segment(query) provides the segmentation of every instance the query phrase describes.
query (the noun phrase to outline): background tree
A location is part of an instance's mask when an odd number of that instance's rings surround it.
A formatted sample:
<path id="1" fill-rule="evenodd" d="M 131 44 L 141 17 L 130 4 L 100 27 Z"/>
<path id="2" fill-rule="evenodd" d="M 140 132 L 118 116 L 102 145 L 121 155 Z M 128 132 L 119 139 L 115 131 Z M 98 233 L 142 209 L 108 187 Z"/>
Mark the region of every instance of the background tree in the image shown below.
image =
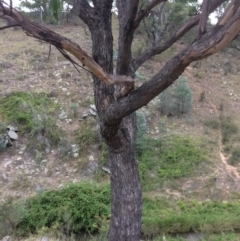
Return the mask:
<path id="1" fill-rule="evenodd" d="M 32 11 L 37 11 L 42 12 L 43 20 L 46 21 L 47 17 L 48 16 L 53 17 L 60 25 L 60 20 L 64 2 L 68 3 L 68 1 L 58 0 L 33 0 L 35 1 L 22 0 L 20 4 L 20 8 L 21 7 L 27 8 Z"/>
<path id="2" fill-rule="evenodd" d="M 191 90 L 188 85 L 187 82 L 187 78 L 183 76 L 180 76 L 175 82 L 173 85 L 169 87 L 165 90 L 159 95 L 159 106 L 161 114 L 174 116 L 175 115 L 182 115 L 189 112 L 191 108 L 192 102 L 192 97 Z"/>
<path id="3" fill-rule="evenodd" d="M 232 0 L 216 25 L 209 29 L 206 28 L 208 15 L 227 0 L 204 1 L 201 10 L 197 15 L 191 16 L 169 37 L 141 53 L 134 59 L 131 50 L 135 31 L 143 19 L 148 16 L 149 12 L 163 2 L 163 0 L 155 0 L 149 1 L 145 8 L 140 9 L 140 0 L 117 0 L 116 5 L 118 12 L 119 25 L 118 54 L 115 74 L 113 76 L 113 41 L 111 25 L 113 0 L 93 0 L 93 7 L 85 0 L 73 0 L 73 6 L 77 14 L 88 26 L 92 37 L 92 51 L 93 59 L 89 56 L 76 44 L 46 28 L 29 21 L 17 11 L 7 6 L 0 0 L 0 11 L 16 20 L 28 35 L 45 41 L 57 47 L 61 53 L 73 63 L 77 65 L 66 52 L 73 54 L 83 65 L 88 67 L 93 74 L 94 83 L 93 84 L 95 101 L 100 123 L 101 134 L 107 146 L 111 163 L 111 188 L 112 192 L 111 199 L 111 219 L 108 239 L 112 241 L 139 241 L 141 232 L 141 219 L 142 197 L 138 171 L 138 165 L 135 154 L 136 120 L 135 111 L 146 105 L 176 80 L 191 62 L 205 58 L 219 51 L 232 41 L 240 31 L 240 1 Z M 137 69 L 149 59 L 154 56 L 162 53 L 197 24 L 200 24 L 199 33 L 195 41 L 181 51 L 169 61 L 148 80 L 138 88 L 134 89 L 134 76 Z"/>

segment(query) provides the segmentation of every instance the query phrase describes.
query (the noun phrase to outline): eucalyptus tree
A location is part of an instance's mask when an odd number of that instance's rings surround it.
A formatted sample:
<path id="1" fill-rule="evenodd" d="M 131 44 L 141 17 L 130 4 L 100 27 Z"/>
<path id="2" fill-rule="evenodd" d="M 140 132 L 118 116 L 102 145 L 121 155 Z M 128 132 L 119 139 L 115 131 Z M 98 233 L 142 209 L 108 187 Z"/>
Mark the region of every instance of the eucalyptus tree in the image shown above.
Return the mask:
<path id="1" fill-rule="evenodd" d="M 231 42 L 238 34 L 240 30 L 240 0 L 231 0 L 229 5 L 216 25 L 206 29 L 207 22 L 210 14 L 228 0 L 203 0 L 201 8 L 196 14 L 187 18 L 178 29 L 165 39 L 146 49 L 134 58 L 132 54 L 132 47 L 135 32 L 139 25 L 149 14 L 151 10 L 163 4 L 165 0 L 151 0 L 141 9 L 141 0 L 117 0 L 116 4 L 118 15 L 119 25 L 118 54 L 116 68 L 114 72 L 113 57 L 112 12 L 113 0 L 92 0 L 91 6 L 87 0 L 72 0 L 73 6 L 77 14 L 88 26 L 92 37 L 92 58 L 82 49 L 79 45 L 44 27 L 30 21 L 23 16 L 19 12 L 4 4 L 3 0 L 0 0 L 0 12 L 14 19 L 24 30 L 28 35 L 45 41 L 53 45 L 74 64 L 78 64 L 71 59 L 67 52 L 72 54 L 91 71 L 94 79 L 93 85 L 95 101 L 100 123 L 101 134 L 107 146 L 111 162 L 111 218 L 108 239 L 112 241 L 139 241 L 141 232 L 141 221 L 142 195 L 135 152 L 136 120 L 135 111 L 146 105 L 176 80 L 191 62 L 205 58 L 219 51 Z M 199 30 L 195 40 L 172 58 L 148 80 L 139 87 L 134 89 L 135 73 L 138 68 L 152 57 L 163 52 L 196 25 L 199 25 Z"/>

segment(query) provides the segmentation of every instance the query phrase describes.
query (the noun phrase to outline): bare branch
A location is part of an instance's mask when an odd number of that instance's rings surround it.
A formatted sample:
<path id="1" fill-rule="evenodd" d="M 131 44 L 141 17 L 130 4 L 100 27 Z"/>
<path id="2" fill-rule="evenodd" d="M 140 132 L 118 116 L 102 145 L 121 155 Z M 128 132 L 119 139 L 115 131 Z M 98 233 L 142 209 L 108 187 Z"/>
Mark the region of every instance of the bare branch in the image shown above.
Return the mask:
<path id="1" fill-rule="evenodd" d="M 204 0 L 202 6 L 201 15 L 200 13 L 199 29 L 199 36 L 200 36 L 206 32 L 206 29 L 208 17 L 209 13 L 208 15 L 209 4 L 209 0 Z"/>
<path id="2" fill-rule="evenodd" d="M 146 6 L 146 8 L 140 11 L 137 15 L 134 20 L 134 28 L 137 28 L 142 20 L 143 20 L 145 16 L 147 16 L 152 9 L 159 4 L 163 2 L 165 2 L 168 0 L 155 0 L 151 2 Z"/>
<path id="3" fill-rule="evenodd" d="M 208 56 L 212 55 L 222 49 L 228 44 L 237 36 L 240 31 L 240 6 L 235 13 L 225 25 L 216 32 L 214 28 L 211 32 L 207 33 L 180 53 L 174 57 L 156 74 L 148 81 L 144 83 L 141 87 L 133 91 L 127 96 L 119 100 L 118 102 L 111 105 L 105 116 L 107 123 L 114 123 L 120 120 L 124 117 L 144 106 L 148 104 L 151 100 L 172 84 L 191 62 L 208 57 Z"/>
<path id="4" fill-rule="evenodd" d="M 19 24 L 15 24 L 13 25 L 9 25 L 1 27 L 0 26 L 0 30 L 8 29 L 9 28 L 21 26 Z"/>
<path id="5" fill-rule="evenodd" d="M 22 27 L 26 34 L 37 39 L 44 41 L 55 46 L 63 54 L 65 50 L 70 53 L 78 59 L 83 65 L 83 66 L 87 66 L 91 73 L 95 75 L 99 80 L 103 82 L 107 85 L 117 84 L 118 85 L 122 85 L 126 86 L 121 92 L 122 95 L 125 95 L 129 92 L 125 92 L 132 90 L 134 85 L 134 80 L 128 77 L 128 78 L 121 76 L 116 76 L 110 75 L 103 70 L 101 66 L 96 63 L 84 50 L 82 50 L 80 46 L 68 39 L 63 37 L 47 28 L 39 25 L 27 19 L 20 13 L 17 10 L 4 6 L 2 1 L 0 1 L 0 11 L 13 19 Z M 68 59 L 73 63 L 74 61 L 69 57 Z"/>
<path id="6" fill-rule="evenodd" d="M 87 0 L 73 0 L 73 9 L 80 18 L 91 28 L 93 26 L 94 22 L 94 8 L 90 6 Z"/>
<path id="7" fill-rule="evenodd" d="M 183 36 L 191 29 L 198 24 L 200 19 L 200 15 L 196 15 L 196 16 L 191 17 L 188 21 L 184 23 L 182 27 L 169 38 L 162 44 L 155 47 L 147 50 L 145 51 L 136 58 L 131 61 L 132 70 L 135 72 L 141 65 L 149 59 L 157 54 L 161 53 L 167 49 L 179 39 Z M 227 1 L 225 0 L 217 0 L 212 3 L 211 4 L 209 8 L 209 14 L 211 13 L 218 7 L 223 3 Z"/>
<path id="8" fill-rule="evenodd" d="M 227 8 L 224 14 L 219 20 L 217 24 L 217 26 L 219 26 L 223 25 L 228 22 L 231 17 L 236 11 L 239 6 L 240 6 L 240 1 L 236 0 L 234 1 L 232 1 Z"/>

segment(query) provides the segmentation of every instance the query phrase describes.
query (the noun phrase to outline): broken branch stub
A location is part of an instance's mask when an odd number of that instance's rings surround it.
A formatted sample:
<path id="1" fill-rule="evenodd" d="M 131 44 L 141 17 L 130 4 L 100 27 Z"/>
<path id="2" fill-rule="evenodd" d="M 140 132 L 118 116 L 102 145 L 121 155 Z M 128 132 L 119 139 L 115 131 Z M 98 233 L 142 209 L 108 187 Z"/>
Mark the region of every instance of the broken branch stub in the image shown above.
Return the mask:
<path id="1" fill-rule="evenodd" d="M 94 59 L 89 56 L 79 45 L 64 37 L 45 27 L 41 26 L 35 22 L 29 20 L 25 17 L 19 12 L 15 9 L 4 5 L 4 1 L 0 0 L 0 12 L 4 15 L 2 16 L 7 16 L 21 26 L 27 35 L 46 42 L 50 44 L 55 46 L 56 48 L 61 50 L 66 51 L 76 57 L 82 64 L 88 68 L 90 72 L 107 85 L 113 85 L 111 84 L 119 85 L 123 85 L 123 88 L 121 90 L 121 96 L 127 95 L 134 87 L 134 81 L 131 77 L 127 76 L 121 76 L 111 75 L 105 72 L 100 65 L 95 62 Z"/>

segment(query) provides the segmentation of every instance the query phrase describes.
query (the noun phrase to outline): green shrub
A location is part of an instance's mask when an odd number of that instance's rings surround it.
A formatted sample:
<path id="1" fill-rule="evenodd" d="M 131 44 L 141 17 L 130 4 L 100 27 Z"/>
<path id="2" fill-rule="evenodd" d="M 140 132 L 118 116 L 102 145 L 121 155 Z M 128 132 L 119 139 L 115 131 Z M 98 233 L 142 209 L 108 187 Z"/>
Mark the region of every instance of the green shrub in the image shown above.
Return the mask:
<path id="1" fill-rule="evenodd" d="M 240 163 L 240 147 L 235 147 L 232 152 L 232 154 L 229 160 L 229 163 L 232 165 L 236 165 L 236 164 Z"/>
<path id="2" fill-rule="evenodd" d="M 237 134 L 238 130 L 238 126 L 235 124 L 231 118 L 232 117 L 226 117 L 222 116 L 220 119 L 220 124 L 222 136 L 222 143 L 225 144 L 230 141 L 231 137 L 235 134 Z"/>
<path id="3" fill-rule="evenodd" d="M 52 99 L 48 97 L 47 93 L 41 93 L 19 92 L 12 92 L 4 98 L 0 100 L 0 114 L 4 117 L 5 122 L 9 123 L 14 124 L 19 127 L 20 133 L 35 137 L 40 133 L 44 133 L 44 136 L 48 138 L 52 143 L 56 144 L 60 139 L 61 132 L 57 126 L 56 122 L 55 113 L 59 106 L 54 103 Z"/>
<path id="4" fill-rule="evenodd" d="M 215 119 L 209 119 L 204 121 L 204 125 L 205 125 L 210 128 L 213 129 L 218 129 L 219 127 L 219 121 Z"/>
<path id="5" fill-rule="evenodd" d="M 189 112 L 191 108 L 192 104 L 192 94 L 190 89 L 187 83 L 187 77 L 181 76 L 175 81 L 175 83 L 171 86 L 169 87 L 159 95 L 160 104 L 159 105 L 160 110 L 161 114 L 168 115 L 174 115 L 172 116 L 178 115 L 182 115 Z"/>
<path id="6" fill-rule="evenodd" d="M 0 203 L 0 239 L 7 235 L 14 235 L 16 238 L 18 235 L 17 226 L 21 221 L 23 217 L 25 211 L 25 207 L 23 203 L 21 202 L 14 202 L 14 200 L 13 198 L 9 196 L 6 201 Z"/>
<path id="7" fill-rule="evenodd" d="M 81 122 L 78 130 L 76 133 L 75 138 L 76 142 L 80 147 L 80 152 L 85 152 L 91 146 L 95 144 L 101 144 L 101 140 L 100 131 L 97 129 L 96 128 L 97 123 L 96 120 L 92 119 L 86 119 Z"/>
<path id="8" fill-rule="evenodd" d="M 93 232 L 98 231 L 101 227 L 101 220 L 105 218 L 109 218 L 110 210 L 110 191 L 109 186 L 99 186 L 89 183 L 78 183 L 80 184 L 71 185 L 58 190 L 50 190 L 37 195 L 26 200 L 26 211 L 24 216 L 18 226 L 18 230 L 22 235 L 26 235 L 30 233 L 35 233 L 43 227 L 51 227 L 55 226 L 64 231 L 68 226 L 69 232 L 77 234 L 83 231 Z"/>
<path id="9" fill-rule="evenodd" d="M 170 201 L 169 199 L 161 198 L 154 199 L 145 197 L 143 201 L 144 203 L 143 207 L 142 232 L 145 237 L 153 237 L 165 233 L 185 233 L 191 231 L 209 233 L 219 233 L 228 231 L 237 230 L 240 228 L 240 213 L 239 202 L 221 203 L 223 202 L 217 201 L 201 202 L 194 200 L 188 200 Z M 224 240 L 230 240 L 229 238 Z"/>
<path id="10" fill-rule="evenodd" d="M 154 189 L 162 186 L 165 181 L 187 176 L 194 173 L 194 170 L 197 169 L 198 164 L 205 160 L 205 155 L 199 147 L 200 144 L 191 138 L 182 136 L 175 136 L 171 137 L 167 137 L 163 139 L 147 139 L 147 144 L 141 155 L 138 155 L 140 176 L 142 183 L 144 189 Z"/>

